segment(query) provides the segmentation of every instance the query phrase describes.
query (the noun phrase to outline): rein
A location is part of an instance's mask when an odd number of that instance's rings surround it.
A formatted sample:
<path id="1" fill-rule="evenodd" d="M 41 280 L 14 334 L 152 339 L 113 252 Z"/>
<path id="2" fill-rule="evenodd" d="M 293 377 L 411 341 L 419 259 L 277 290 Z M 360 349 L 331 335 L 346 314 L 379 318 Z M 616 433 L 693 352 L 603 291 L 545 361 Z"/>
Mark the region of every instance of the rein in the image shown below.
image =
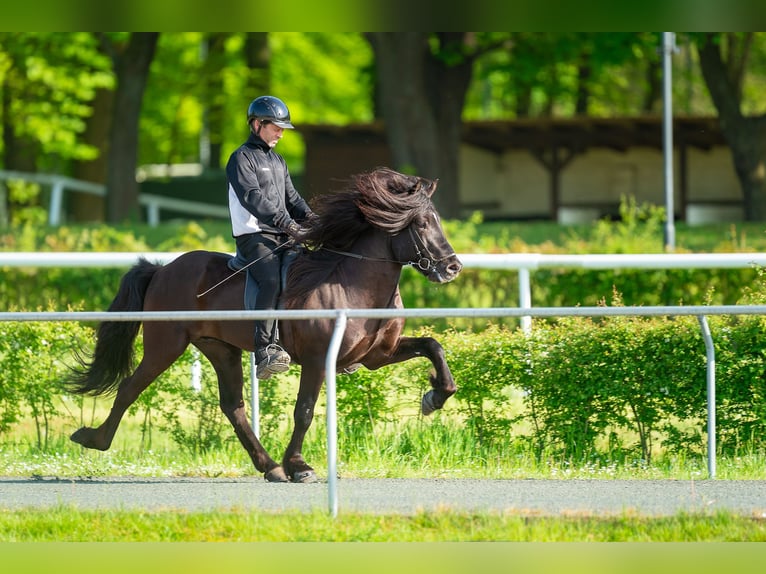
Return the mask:
<path id="1" fill-rule="evenodd" d="M 439 259 L 434 258 L 423 241 L 410 226 L 408 229 L 418 260 L 400 261 L 390 259 L 365 256 L 360 254 L 324 247 L 320 247 L 319 249 L 340 255 L 362 260 L 378 262 L 393 263 L 404 266 L 409 265 L 417 268 L 424 272 L 427 271 L 436 271 L 436 264 L 455 255 L 453 252 Z M 238 269 L 217 283 L 201 293 L 197 294 L 196 298 L 201 298 L 255 263 L 267 256 L 266 256 L 256 259 Z M 289 244 L 293 240 L 288 240 L 275 248 L 271 253 Z M 424 256 L 424 252 L 429 257 Z"/>
<path id="2" fill-rule="evenodd" d="M 412 227 L 407 227 L 414 246 L 416 255 L 419 259 L 416 261 L 399 261 L 390 259 L 370 257 L 355 253 L 324 247 L 318 248 L 333 253 L 361 260 L 380 262 L 393 263 L 401 265 L 408 265 L 416 267 L 422 271 L 436 271 L 436 264 L 455 255 L 453 252 L 439 259 L 434 258 L 418 235 L 412 229 Z M 423 256 L 423 250 L 427 256 Z M 422 244 L 422 252 L 420 247 Z"/>

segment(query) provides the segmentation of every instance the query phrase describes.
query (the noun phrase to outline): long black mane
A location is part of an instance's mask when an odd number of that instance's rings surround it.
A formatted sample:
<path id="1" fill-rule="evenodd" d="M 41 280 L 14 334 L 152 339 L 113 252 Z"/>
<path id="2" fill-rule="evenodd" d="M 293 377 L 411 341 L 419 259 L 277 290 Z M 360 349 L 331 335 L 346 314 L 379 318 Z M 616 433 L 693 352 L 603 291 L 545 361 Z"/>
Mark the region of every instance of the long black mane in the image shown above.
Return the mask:
<path id="1" fill-rule="evenodd" d="M 426 213 L 432 207 L 431 196 L 437 182 L 420 177 L 405 175 L 388 168 L 378 168 L 372 171 L 353 176 L 345 189 L 316 197 L 312 202 L 312 209 L 317 217 L 306 223 L 307 229 L 303 242 L 308 250 L 305 256 L 298 258 L 291 266 L 286 297 L 290 298 L 307 290 L 329 277 L 337 265 L 345 257 L 329 250 L 349 251 L 358 237 L 372 228 L 376 228 L 392 234 L 402 231 L 417 217 Z"/>

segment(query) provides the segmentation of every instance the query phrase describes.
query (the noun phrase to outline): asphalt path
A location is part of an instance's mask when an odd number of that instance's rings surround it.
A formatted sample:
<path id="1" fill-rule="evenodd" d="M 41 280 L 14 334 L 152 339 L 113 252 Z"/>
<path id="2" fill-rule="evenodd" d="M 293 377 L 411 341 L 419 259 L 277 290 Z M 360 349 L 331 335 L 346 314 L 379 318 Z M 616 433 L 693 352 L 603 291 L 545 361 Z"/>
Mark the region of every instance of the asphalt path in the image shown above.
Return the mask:
<path id="1" fill-rule="evenodd" d="M 766 517 L 766 481 L 693 480 L 561 480 L 539 479 L 498 480 L 448 479 L 341 479 L 337 481 L 338 511 L 380 514 L 410 514 L 441 509 L 475 512 L 491 511 L 533 516 L 602 516 L 619 515 L 668 516 L 680 513 L 711 513 L 723 510 L 747 516 Z M 107 478 L 77 479 L 0 477 L 0 509 L 46 508 L 68 506 L 84 509 L 209 511 L 240 509 L 272 512 L 329 510 L 329 492 L 327 482 L 309 484 L 272 484 L 259 478 Z"/>

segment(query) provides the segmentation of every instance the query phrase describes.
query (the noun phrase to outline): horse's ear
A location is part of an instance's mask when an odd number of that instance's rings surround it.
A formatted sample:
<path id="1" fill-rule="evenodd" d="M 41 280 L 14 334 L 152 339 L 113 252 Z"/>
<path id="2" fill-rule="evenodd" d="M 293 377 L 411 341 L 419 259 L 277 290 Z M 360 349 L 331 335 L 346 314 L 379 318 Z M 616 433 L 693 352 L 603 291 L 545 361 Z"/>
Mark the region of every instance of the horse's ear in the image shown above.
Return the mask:
<path id="1" fill-rule="evenodd" d="M 412 192 L 416 194 L 423 193 L 430 198 L 433 194 L 435 190 L 438 183 L 438 179 L 434 180 L 430 180 L 425 178 L 418 178 L 415 184 L 412 189 Z"/>
<path id="2" fill-rule="evenodd" d="M 429 181 L 428 188 L 426 191 L 426 195 L 430 198 L 434 193 L 438 185 L 439 179 L 437 178 L 438 179 L 431 180 Z"/>

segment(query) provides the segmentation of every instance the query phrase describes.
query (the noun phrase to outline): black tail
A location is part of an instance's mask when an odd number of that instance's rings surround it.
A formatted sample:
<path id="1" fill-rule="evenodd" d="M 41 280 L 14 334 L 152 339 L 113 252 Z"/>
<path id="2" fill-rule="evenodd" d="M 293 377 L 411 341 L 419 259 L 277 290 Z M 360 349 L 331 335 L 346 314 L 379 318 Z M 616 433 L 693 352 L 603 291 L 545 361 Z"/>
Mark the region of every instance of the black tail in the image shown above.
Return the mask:
<path id="1" fill-rule="evenodd" d="M 73 393 L 94 396 L 115 392 L 123 379 L 131 373 L 134 367 L 134 341 L 140 328 L 141 322 L 112 322 L 106 321 L 99 325 L 96 336 L 96 345 L 91 360 L 78 355 L 77 359 L 79 366 L 72 369 L 72 374 L 64 383 L 65 390 Z M 119 290 L 107 311 L 142 311 L 145 296 L 149 283 L 161 265 L 149 263 L 145 258 L 139 258 L 138 263 L 123 276 Z"/>

